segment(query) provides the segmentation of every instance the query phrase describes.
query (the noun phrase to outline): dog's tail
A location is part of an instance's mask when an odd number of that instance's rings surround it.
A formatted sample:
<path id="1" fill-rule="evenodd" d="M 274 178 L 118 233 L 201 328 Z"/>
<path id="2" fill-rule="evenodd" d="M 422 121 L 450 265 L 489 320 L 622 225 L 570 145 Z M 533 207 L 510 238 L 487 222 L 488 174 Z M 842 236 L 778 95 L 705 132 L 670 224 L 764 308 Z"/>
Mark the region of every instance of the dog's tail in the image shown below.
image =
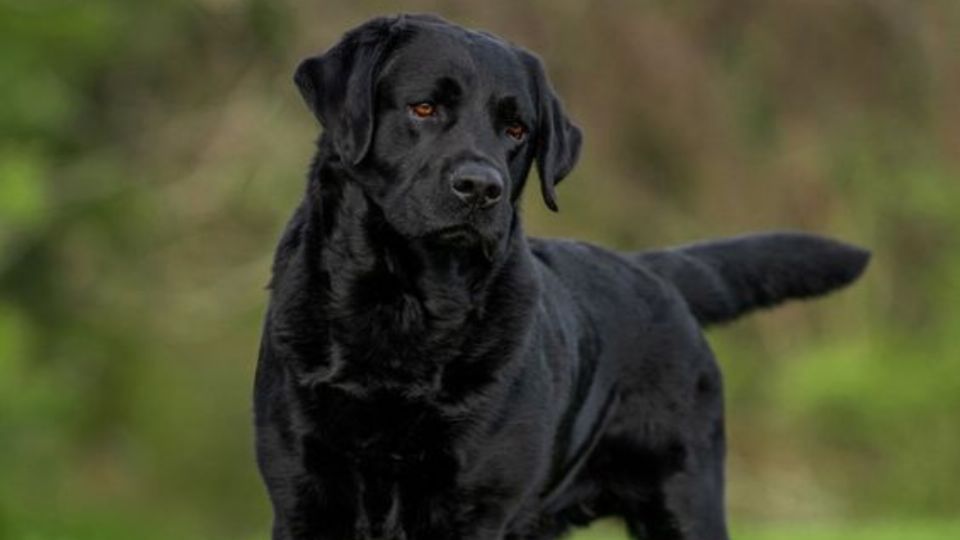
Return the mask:
<path id="1" fill-rule="evenodd" d="M 758 308 L 771 307 L 789 299 L 814 297 L 849 284 L 863 272 L 871 255 L 866 250 L 834 240 L 814 235 L 794 232 L 780 232 L 742 236 L 682 246 L 670 249 L 642 252 L 637 255 L 642 264 L 675 285 L 687 302 L 691 311 L 702 325 L 727 322 Z"/>

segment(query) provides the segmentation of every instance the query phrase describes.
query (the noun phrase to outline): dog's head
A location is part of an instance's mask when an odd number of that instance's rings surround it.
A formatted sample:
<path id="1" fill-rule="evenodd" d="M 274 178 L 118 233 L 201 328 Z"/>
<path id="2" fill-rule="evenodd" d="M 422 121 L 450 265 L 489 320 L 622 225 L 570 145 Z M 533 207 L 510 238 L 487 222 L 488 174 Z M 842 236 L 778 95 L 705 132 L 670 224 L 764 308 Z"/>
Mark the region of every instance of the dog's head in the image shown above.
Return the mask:
<path id="1" fill-rule="evenodd" d="M 581 143 L 580 131 L 567 119 L 537 57 L 490 34 L 467 30 L 430 15 L 407 15 L 394 18 L 374 19 L 347 33 L 339 43 L 322 55 L 306 59 L 298 68 L 294 79 L 304 99 L 324 127 L 324 140 L 371 200 L 380 207 L 388 223 L 407 238 L 431 237 L 442 241 L 468 242 L 475 238 L 501 239 L 509 229 L 520 193 L 533 162 L 537 164 L 545 204 L 556 211 L 554 186 L 573 169 Z"/>

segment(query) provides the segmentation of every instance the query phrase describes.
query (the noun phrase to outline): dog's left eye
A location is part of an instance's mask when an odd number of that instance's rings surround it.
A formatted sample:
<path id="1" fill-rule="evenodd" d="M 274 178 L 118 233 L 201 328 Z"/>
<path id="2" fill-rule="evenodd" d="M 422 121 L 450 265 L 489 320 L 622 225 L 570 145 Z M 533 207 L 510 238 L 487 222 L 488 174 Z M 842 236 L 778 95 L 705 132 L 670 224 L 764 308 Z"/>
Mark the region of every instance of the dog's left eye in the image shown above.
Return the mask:
<path id="1" fill-rule="evenodd" d="M 518 141 L 522 141 L 525 137 L 527 133 L 527 128 L 521 122 L 515 121 L 509 124 L 505 130 L 507 134 L 512 138 Z"/>
<path id="2" fill-rule="evenodd" d="M 416 118 L 424 119 L 432 117 L 437 114 L 437 109 L 436 105 L 430 102 L 420 102 L 409 106 L 410 111 Z"/>

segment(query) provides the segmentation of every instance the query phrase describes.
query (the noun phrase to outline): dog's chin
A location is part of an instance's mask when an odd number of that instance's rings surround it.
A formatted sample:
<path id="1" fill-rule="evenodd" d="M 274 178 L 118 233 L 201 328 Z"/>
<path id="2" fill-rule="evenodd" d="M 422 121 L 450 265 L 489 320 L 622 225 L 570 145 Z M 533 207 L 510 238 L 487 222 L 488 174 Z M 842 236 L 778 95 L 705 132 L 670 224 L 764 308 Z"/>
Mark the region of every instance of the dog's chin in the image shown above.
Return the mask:
<path id="1" fill-rule="evenodd" d="M 476 253 L 482 254 L 487 259 L 493 259 L 498 243 L 496 235 L 487 234 L 470 225 L 456 225 L 438 229 L 427 234 L 424 238 L 429 245 L 449 252 Z"/>

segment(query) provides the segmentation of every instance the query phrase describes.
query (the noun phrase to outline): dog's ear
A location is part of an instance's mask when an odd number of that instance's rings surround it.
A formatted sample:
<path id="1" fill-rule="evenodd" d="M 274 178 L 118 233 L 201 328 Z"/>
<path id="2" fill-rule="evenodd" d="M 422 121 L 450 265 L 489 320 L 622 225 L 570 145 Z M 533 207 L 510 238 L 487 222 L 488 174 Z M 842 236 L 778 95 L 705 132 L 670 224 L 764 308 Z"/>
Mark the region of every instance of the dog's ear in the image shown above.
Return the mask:
<path id="1" fill-rule="evenodd" d="M 537 95 L 539 116 L 535 130 L 536 158 L 537 171 L 540 178 L 542 195 L 546 206 L 554 211 L 558 210 L 555 187 L 574 167 L 578 159 L 582 141 L 581 130 L 572 123 L 565 113 L 558 97 L 550 85 L 542 63 L 536 55 L 523 51 L 528 67 L 532 73 Z"/>
<path id="2" fill-rule="evenodd" d="M 358 164 L 367 154 L 374 131 L 374 104 L 376 79 L 390 43 L 396 19 L 379 18 L 370 21 L 346 34 L 341 41 L 324 54 L 306 59 L 297 68 L 294 80 L 303 98 L 328 134 L 336 150 L 343 160 L 353 165 Z"/>

